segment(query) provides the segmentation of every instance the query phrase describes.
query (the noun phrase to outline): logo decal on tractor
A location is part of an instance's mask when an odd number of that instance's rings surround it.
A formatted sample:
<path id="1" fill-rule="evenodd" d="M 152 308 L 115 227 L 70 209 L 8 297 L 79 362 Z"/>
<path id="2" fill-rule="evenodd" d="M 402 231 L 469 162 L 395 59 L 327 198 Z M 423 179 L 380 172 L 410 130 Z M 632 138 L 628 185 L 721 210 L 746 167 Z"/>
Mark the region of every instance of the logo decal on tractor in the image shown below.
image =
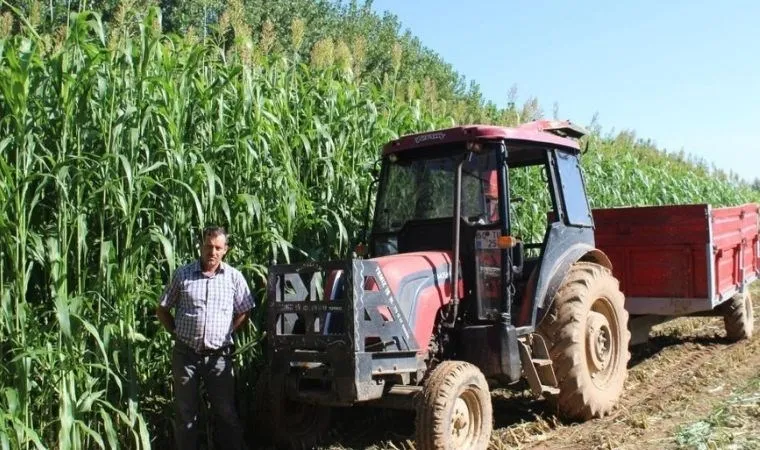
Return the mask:
<path id="1" fill-rule="evenodd" d="M 426 141 L 435 140 L 442 140 L 445 138 L 446 134 L 441 132 L 436 132 L 438 133 L 431 133 L 418 136 L 414 139 L 415 143 L 418 144 Z"/>

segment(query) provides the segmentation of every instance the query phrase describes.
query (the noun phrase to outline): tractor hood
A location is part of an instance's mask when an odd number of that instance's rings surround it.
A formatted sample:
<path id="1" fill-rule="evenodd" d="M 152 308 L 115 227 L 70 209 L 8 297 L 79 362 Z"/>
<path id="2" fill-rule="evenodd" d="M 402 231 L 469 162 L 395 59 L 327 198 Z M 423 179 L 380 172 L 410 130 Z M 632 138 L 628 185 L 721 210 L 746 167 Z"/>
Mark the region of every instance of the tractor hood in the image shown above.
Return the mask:
<path id="1" fill-rule="evenodd" d="M 405 280 L 422 276 L 433 278 L 441 289 L 445 289 L 445 297 L 451 297 L 450 285 L 452 252 L 448 251 L 424 251 L 410 253 L 396 254 L 370 259 L 377 262 L 386 278 L 390 288 L 394 295 L 398 297 L 399 291 Z"/>
<path id="2" fill-rule="evenodd" d="M 419 252 L 390 255 L 372 259 L 378 264 L 386 280 L 390 291 L 397 300 L 401 309 L 414 332 L 421 349 L 427 349 L 428 343 L 432 334 L 434 324 L 441 308 L 450 302 L 451 294 L 452 253 L 447 251 L 425 251 Z M 459 287 L 459 298 L 462 298 L 463 286 L 460 278 Z"/>

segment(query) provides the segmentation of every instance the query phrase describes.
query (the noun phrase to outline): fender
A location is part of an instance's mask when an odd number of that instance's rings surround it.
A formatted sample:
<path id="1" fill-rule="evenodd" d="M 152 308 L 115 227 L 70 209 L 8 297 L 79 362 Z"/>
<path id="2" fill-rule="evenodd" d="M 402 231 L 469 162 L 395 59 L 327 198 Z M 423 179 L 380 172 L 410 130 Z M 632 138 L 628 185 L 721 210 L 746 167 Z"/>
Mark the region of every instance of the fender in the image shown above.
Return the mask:
<path id="1" fill-rule="evenodd" d="M 548 233 L 546 244 L 546 250 L 539 269 L 537 283 L 534 291 L 531 323 L 536 326 L 545 312 L 549 309 L 558 290 L 565 278 L 570 267 L 575 263 L 581 261 L 594 262 L 612 270 L 612 263 L 605 253 L 595 247 L 593 229 L 589 228 L 575 228 L 565 227 L 559 224 L 554 224 Z"/>

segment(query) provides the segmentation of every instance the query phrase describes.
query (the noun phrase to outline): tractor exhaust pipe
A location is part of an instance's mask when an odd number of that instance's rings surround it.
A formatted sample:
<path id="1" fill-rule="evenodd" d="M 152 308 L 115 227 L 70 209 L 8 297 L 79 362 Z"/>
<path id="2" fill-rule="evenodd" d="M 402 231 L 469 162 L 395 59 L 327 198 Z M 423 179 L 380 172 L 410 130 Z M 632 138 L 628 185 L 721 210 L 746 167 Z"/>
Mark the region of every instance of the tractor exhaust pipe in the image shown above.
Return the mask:
<path id="1" fill-rule="evenodd" d="M 445 325 L 450 328 L 455 326 L 458 313 L 459 300 L 458 293 L 459 264 L 460 250 L 461 212 L 461 198 L 462 170 L 464 163 L 470 161 L 473 154 L 472 152 L 468 152 L 465 158 L 458 164 L 456 173 L 455 186 L 454 219 L 453 236 L 453 255 L 452 280 L 451 284 L 452 288 L 451 299 L 451 316 L 449 321 Z"/>
<path id="2" fill-rule="evenodd" d="M 512 321 L 511 309 L 512 301 L 512 294 L 510 290 L 513 279 L 513 249 L 501 249 L 501 256 L 502 261 L 501 268 L 502 299 L 501 310 L 501 318 L 504 326 L 511 325 Z M 502 236 L 511 236 L 511 222 L 509 206 L 506 200 L 499 203 L 499 217 L 501 225 L 500 231 Z M 510 191 L 510 182 L 508 170 L 498 170 L 497 180 L 499 193 L 499 198 L 508 200 Z M 502 168 L 506 166 L 507 150 L 506 145 L 502 141 L 499 151 L 497 155 L 499 167 Z M 520 264 L 522 267 L 522 258 Z"/>

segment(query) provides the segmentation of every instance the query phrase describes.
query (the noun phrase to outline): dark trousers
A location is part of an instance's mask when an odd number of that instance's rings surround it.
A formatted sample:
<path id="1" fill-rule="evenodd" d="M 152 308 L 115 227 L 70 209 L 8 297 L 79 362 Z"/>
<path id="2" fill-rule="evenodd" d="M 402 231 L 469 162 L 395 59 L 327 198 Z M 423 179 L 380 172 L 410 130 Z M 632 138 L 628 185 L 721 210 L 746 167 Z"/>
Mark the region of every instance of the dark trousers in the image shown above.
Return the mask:
<path id="1" fill-rule="evenodd" d="M 175 423 L 175 441 L 179 450 L 196 450 L 198 446 L 198 421 L 200 398 L 199 388 L 200 380 L 204 381 L 211 408 L 215 450 L 230 449 L 244 449 L 243 432 L 236 409 L 234 398 L 235 391 L 233 363 L 230 351 L 209 355 L 200 355 L 182 343 L 177 342 L 174 347 L 172 358 L 172 368 L 174 385 L 176 414 Z"/>

